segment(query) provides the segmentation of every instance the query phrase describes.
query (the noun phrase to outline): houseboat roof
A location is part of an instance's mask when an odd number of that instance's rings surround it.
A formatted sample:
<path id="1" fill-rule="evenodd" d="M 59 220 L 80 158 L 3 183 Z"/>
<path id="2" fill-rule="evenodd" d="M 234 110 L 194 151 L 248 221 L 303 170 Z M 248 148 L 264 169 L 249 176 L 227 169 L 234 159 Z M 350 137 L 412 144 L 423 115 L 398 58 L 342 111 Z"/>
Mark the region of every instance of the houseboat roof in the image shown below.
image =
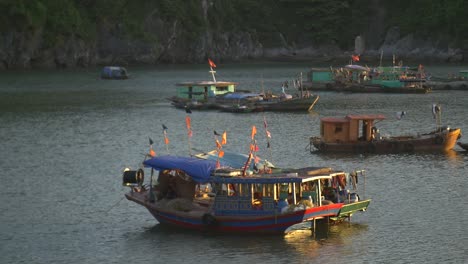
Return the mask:
<path id="1" fill-rule="evenodd" d="M 190 82 L 184 82 L 178 83 L 175 85 L 180 86 L 214 86 L 212 85 L 219 86 L 235 85 L 239 84 L 237 82 L 219 81 L 216 82 L 212 81 L 194 81 Z"/>
<path id="2" fill-rule="evenodd" d="M 227 183 L 240 184 L 244 183 L 257 184 L 266 184 L 289 183 L 297 183 L 315 181 L 323 179 L 331 179 L 332 175 L 305 176 L 300 176 L 296 173 L 289 173 L 285 174 L 283 173 L 278 175 L 274 174 L 262 174 L 261 176 L 255 175 L 256 176 L 234 177 L 228 177 L 212 176 L 209 182 L 218 183 Z"/>
<path id="3" fill-rule="evenodd" d="M 369 114 L 365 115 L 348 115 L 345 117 L 344 118 L 328 117 L 321 118 L 322 123 L 323 122 L 332 123 L 346 123 L 350 121 L 348 120 L 381 120 L 385 119 L 385 116 L 380 114 Z"/>

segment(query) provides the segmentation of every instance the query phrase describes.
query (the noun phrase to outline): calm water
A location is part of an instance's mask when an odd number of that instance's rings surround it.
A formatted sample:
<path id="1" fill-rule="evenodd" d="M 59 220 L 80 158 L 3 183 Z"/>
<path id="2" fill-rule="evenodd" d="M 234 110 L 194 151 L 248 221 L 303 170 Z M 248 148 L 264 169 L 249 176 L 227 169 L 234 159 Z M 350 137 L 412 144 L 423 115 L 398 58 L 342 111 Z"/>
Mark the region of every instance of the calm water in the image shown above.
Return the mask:
<path id="1" fill-rule="evenodd" d="M 236 114 L 212 112 L 195 112 L 191 115 L 194 134 L 191 144 L 195 148 L 205 150 L 214 149 L 213 130 L 228 132 L 228 150 L 247 152 L 251 125 L 257 125 L 260 154 L 281 167 L 314 166 L 328 166 L 344 170 L 367 169 L 366 186 L 360 185 L 361 196 L 374 199 L 367 212 L 356 215 L 350 224 L 332 227 L 328 239 L 317 242 L 305 228 L 284 237 L 204 234 L 197 232 L 182 232 L 160 226 L 145 209 L 122 198 L 127 189 L 121 186 L 122 168 L 137 167 L 148 147 L 148 137 L 154 139 L 157 153 L 166 154 L 162 133 L 162 124 L 167 125 L 170 141 L 169 150 L 171 154 L 188 155 L 188 145 L 185 127 L 185 112 L 172 108 L 165 98 L 173 95 L 175 82 L 209 79 L 206 65 L 153 68 L 130 68 L 131 79 L 123 81 L 105 81 L 98 78 L 99 69 L 77 71 L 49 72 L 45 71 L 0 73 L 0 161 L 2 189 L 0 193 L 0 263 L 166 263 L 290 263 L 465 263 L 468 258 L 468 200 L 466 196 L 468 187 L 468 154 L 457 148 L 449 153 L 431 154 L 377 155 L 321 155 L 308 153 L 308 137 L 319 134 L 319 118 L 325 116 L 342 116 L 353 113 L 380 113 L 388 116 L 379 125 L 382 134 L 406 134 L 427 132 L 436 126 L 431 113 L 431 103 L 442 103 L 442 123 L 468 131 L 468 91 L 439 91 L 424 95 L 353 94 L 322 93 L 313 113 L 274 113 Z M 218 80 L 240 81 L 239 88 L 255 90 L 268 89 L 279 91 L 281 82 L 292 79 L 295 75 L 313 65 L 255 64 L 251 65 L 218 65 Z M 264 116 L 267 120 L 272 137 L 272 153 L 265 151 L 266 143 L 262 136 Z M 425 67 L 441 73 L 454 72 L 468 67 Z M 398 122 L 394 117 L 396 111 L 407 111 L 407 116 Z"/>

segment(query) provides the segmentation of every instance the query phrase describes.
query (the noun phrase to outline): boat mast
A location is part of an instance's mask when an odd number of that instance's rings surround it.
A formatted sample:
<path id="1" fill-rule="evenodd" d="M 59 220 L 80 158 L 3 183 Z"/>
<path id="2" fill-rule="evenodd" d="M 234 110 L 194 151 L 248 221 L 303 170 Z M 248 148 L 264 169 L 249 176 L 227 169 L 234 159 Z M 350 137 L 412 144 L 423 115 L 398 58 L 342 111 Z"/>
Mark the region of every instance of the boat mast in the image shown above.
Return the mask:
<path id="1" fill-rule="evenodd" d="M 217 82 L 215 76 L 216 71 L 213 70 L 213 67 L 210 66 L 210 71 L 209 71 L 212 75 L 213 81 L 216 83 Z"/>

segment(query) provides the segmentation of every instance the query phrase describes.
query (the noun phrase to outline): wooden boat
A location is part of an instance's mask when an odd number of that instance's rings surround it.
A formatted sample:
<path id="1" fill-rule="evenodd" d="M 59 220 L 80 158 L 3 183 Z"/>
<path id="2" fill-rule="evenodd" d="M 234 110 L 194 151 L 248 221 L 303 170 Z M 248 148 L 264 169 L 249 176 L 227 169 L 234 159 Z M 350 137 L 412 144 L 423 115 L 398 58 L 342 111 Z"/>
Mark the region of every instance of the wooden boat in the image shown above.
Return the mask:
<path id="1" fill-rule="evenodd" d="M 310 137 L 310 151 L 329 152 L 368 153 L 395 153 L 421 151 L 446 151 L 452 149 L 461 135 L 461 128 L 440 127 L 436 130 L 431 132 L 415 135 L 409 135 L 382 137 L 379 130 L 374 125 L 376 120 L 382 120 L 386 117 L 382 115 L 349 115 L 343 118 L 326 117 L 321 119 L 321 137 Z"/>
<path id="2" fill-rule="evenodd" d="M 211 67 L 211 72 L 213 77 L 213 81 L 184 82 L 177 84 L 177 94 L 169 99 L 175 107 L 184 109 L 189 108 L 195 110 L 206 110 L 215 109 L 227 112 L 242 113 L 264 111 L 311 111 L 313 107 L 319 99 L 319 95 L 311 95 L 310 92 L 302 93 L 298 96 L 292 96 L 284 92 L 278 95 L 270 93 L 253 93 L 249 91 L 240 91 L 236 89 L 238 83 L 234 82 L 217 81 L 214 74 L 215 72 Z"/>
<path id="3" fill-rule="evenodd" d="M 468 143 L 457 142 L 458 145 L 465 150 L 468 151 Z"/>
<path id="4" fill-rule="evenodd" d="M 143 206 L 157 219 L 160 224 L 176 226 L 185 229 L 191 229 L 221 232 L 231 232 L 278 233 L 283 234 L 288 232 L 293 225 L 338 215 L 344 203 L 325 202 L 321 198 L 322 181 L 331 180 L 333 176 L 329 172 L 325 173 L 323 168 L 280 169 L 269 174 L 245 174 L 242 170 L 226 168 L 216 169 L 216 161 L 188 157 L 166 156 L 160 156 L 143 161 L 144 167 L 159 171 L 158 184 L 153 185 L 150 179 L 150 185 L 144 185 L 144 174 L 142 169 L 135 171 L 128 170 L 123 173 L 123 184 L 132 188 L 126 195 L 127 199 Z M 307 199 L 302 198 L 307 193 Z"/>
<path id="5" fill-rule="evenodd" d="M 118 66 L 104 66 L 101 72 L 101 78 L 104 79 L 118 79 L 116 80 L 124 79 L 128 79 L 128 74 L 126 68 Z"/>
<path id="6" fill-rule="evenodd" d="M 364 181 L 362 185 L 365 189 L 365 170 L 357 170 L 350 173 L 347 173 L 343 171 L 334 171 L 330 168 L 322 168 L 314 170 L 318 173 L 327 174 L 333 177 L 329 180 L 322 181 L 322 193 L 325 203 L 330 201 L 334 203 L 344 203 L 338 215 L 330 218 L 333 223 L 342 223 L 345 219 L 349 221 L 354 213 L 362 211 L 366 211 L 372 199 L 367 199 L 361 200 L 361 198 L 357 192 L 359 178 Z M 203 159 L 210 159 L 214 161 L 219 160 L 224 164 L 229 164 L 230 167 L 237 168 L 242 168 L 248 158 L 248 155 L 234 152 L 224 151 L 223 157 L 219 158 L 216 150 L 208 152 L 200 153 L 193 156 Z M 267 160 L 257 157 L 257 162 L 249 164 L 249 170 L 265 171 L 270 170 L 273 172 L 280 169 Z M 307 198 L 310 196 L 313 202 L 316 203 L 318 197 L 314 191 L 303 191 L 302 197 Z"/>
<path id="7" fill-rule="evenodd" d="M 303 89 L 314 90 L 359 93 L 428 93 L 432 90 L 427 81 L 425 73 L 421 70 L 405 66 L 379 67 L 366 67 L 354 64 L 350 64 L 336 69 L 311 69 L 307 76 L 308 78 L 304 85 Z"/>

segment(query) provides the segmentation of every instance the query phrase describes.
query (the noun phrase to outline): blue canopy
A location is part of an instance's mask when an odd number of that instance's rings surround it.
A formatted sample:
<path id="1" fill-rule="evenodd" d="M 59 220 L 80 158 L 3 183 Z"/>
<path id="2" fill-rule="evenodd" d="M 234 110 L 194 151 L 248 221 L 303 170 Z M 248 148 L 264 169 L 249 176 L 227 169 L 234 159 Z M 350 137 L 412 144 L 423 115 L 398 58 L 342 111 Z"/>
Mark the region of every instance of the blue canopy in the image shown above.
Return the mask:
<path id="1" fill-rule="evenodd" d="M 222 165 L 234 168 L 243 168 L 248 158 L 248 155 L 240 153 L 228 151 L 224 151 L 224 156 L 219 159 Z M 197 155 L 200 158 L 212 160 L 218 160 L 217 151 L 211 151 L 206 153 L 201 153 Z M 269 162 L 260 158 L 256 166 L 262 169 L 265 164 L 270 168 L 274 168 L 275 166 Z M 250 169 L 254 171 L 255 162 L 250 162 Z"/>
<path id="2" fill-rule="evenodd" d="M 229 94 L 225 94 L 223 97 L 227 99 L 244 99 L 250 97 L 256 97 L 260 95 L 257 93 L 227 93 Z"/>
<path id="3" fill-rule="evenodd" d="M 146 167 L 150 167 L 158 171 L 162 170 L 166 170 L 177 169 L 183 171 L 192 178 L 195 182 L 200 183 L 206 183 L 210 177 L 212 173 L 216 168 L 216 162 L 212 160 L 206 160 L 195 158 L 188 157 L 168 156 L 158 156 L 145 161 L 143 163 Z"/>

